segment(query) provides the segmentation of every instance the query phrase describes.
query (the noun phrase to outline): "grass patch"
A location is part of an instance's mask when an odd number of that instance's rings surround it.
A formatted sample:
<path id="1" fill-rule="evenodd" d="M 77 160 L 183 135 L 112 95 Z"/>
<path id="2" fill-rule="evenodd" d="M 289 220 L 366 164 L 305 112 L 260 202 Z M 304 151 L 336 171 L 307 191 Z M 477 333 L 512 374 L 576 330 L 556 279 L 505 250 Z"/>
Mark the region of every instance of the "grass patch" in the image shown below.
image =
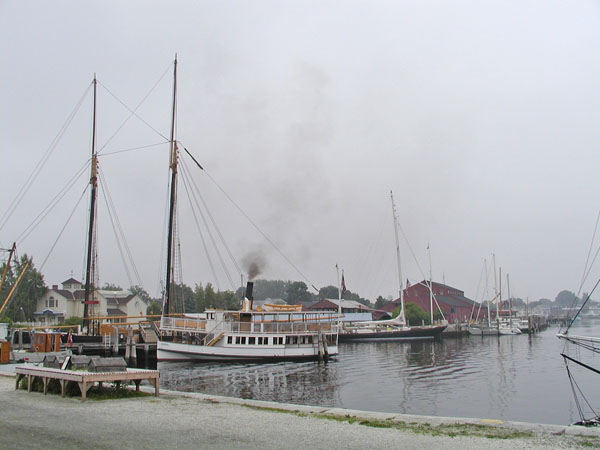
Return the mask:
<path id="1" fill-rule="evenodd" d="M 477 424 L 464 424 L 432 425 L 428 423 L 402 422 L 397 422 L 390 419 L 384 420 L 359 418 L 354 416 L 348 415 L 343 416 L 301 412 L 269 407 L 263 407 L 247 405 L 242 405 L 248 408 L 259 410 L 282 413 L 293 414 L 300 417 L 313 417 L 340 422 L 346 422 L 350 424 L 356 423 L 363 426 L 387 429 L 393 429 L 425 435 L 455 437 L 463 436 L 468 437 L 480 437 L 490 439 L 514 439 L 533 438 L 535 433 L 527 431 L 519 431 L 511 429 Z"/>
<path id="2" fill-rule="evenodd" d="M 129 398 L 135 398 L 153 396 L 153 394 L 132 390 L 122 386 L 119 389 L 115 386 L 109 386 L 103 385 L 102 387 L 98 386 L 95 386 L 90 389 L 87 394 L 87 398 L 91 400 L 111 400 Z"/>

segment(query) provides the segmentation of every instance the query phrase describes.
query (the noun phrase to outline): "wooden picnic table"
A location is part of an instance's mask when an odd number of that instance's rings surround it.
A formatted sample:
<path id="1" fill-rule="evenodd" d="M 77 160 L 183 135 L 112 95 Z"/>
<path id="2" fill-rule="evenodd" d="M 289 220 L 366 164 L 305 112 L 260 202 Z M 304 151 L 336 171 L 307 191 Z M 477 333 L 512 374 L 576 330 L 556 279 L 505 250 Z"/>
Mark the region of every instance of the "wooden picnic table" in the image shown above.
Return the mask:
<path id="1" fill-rule="evenodd" d="M 101 384 L 104 382 L 113 382 L 120 386 L 120 383 L 126 381 L 134 381 L 138 392 L 141 381 L 148 380 L 155 389 L 155 396 L 159 396 L 159 371 L 155 370 L 137 369 L 129 368 L 125 371 L 117 372 L 94 372 L 66 370 L 36 366 L 35 365 L 16 366 L 16 381 L 15 388 L 17 390 L 21 379 L 27 377 L 28 381 L 28 392 L 30 392 L 33 380 L 37 377 L 41 378 L 43 382 L 43 393 L 47 394 L 48 383 L 50 379 L 55 379 L 59 381 L 61 388 L 61 396 L 65 397 L 65 386 L 68 381 L 76 382 L 79 386 L 82 396 L 81 401 L 85 401 L 88 390 L 97 382 Z"/>

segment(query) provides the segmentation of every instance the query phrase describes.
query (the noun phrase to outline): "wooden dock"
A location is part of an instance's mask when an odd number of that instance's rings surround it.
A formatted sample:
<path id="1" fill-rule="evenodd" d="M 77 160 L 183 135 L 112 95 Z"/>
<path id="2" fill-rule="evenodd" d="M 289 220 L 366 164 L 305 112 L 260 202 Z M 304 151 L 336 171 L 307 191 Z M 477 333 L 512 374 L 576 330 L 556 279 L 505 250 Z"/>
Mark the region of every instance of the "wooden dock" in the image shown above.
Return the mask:
<path id="1" fill-rule="evenodd" d="M 155 389 L 155 396 L 159 396 L 159 371 L 155 370 L 133 369 L 129 367 L 126 371 L 118 372 L 93 372 L 65 370 L 27 365 L 15 367 L 16 377 L 15 389 L 17 390 L 21 379 L 27 377 L 28 381 L 28 392 L 31 391 L 31 387 L 35 378 L 41 378 L 43 383 L 43 392 L 47 395 L 48 384 L 49 380 L 54 379 L 59 381 L 61 388 L 61 396 L 65 397 L 65 388 L 67 381 L 76 382 L 80 388 L 82 402 L 86 400 L 86 396 L 89 389 L 96 383 L 111 382 L 116 383 L 118 387 L 121 382 L 134 381 L 138 392 L 141 381 L 148 380 Z"/>

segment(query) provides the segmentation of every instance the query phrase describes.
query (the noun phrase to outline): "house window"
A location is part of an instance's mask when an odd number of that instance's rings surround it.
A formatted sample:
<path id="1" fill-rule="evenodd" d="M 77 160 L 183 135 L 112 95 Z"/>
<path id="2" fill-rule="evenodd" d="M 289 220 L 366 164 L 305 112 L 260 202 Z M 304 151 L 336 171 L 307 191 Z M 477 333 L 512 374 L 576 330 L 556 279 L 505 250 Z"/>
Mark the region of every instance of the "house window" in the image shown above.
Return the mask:
<path id="1" fill-rule="evenodd" d="M 52 296 L 51 296 L 47 299 L 46 303 L 46 307 L 51 308 L 57 307 L 58 305 L 58 301 Z"/>

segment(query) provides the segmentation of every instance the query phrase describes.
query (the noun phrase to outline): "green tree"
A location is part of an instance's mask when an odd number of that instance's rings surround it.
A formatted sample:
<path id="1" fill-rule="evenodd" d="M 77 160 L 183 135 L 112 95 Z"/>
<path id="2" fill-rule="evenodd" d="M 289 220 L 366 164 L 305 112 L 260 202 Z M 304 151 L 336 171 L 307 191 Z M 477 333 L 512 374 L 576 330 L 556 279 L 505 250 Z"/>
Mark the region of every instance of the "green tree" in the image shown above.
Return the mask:
<path id="1" fill-rule="evenodd" d="M 103 290 L 114 291 L 119 291 L 123 290 L 120 286 L 110 283 L 105 283 L 101 289 Z"/>
<path id="2" fill-rule="evenodd" d="M 572 307 L 576 306 L 580 299 L 571 291 L 563 290 L 556 296 L 555 302 L 559 305 L 565 307 Z"/>
<path id="3" fill-rule="evenodd" d="M 223 308 L 227 310 L 240 310 L 240 298 L 236 296 L 235 292 L 231 291 L 221 291 L 217 293 L 220 298 L 220 302 Z"/>
<path id="4" fill-rule="evenodd" d="M 288 304 L 305 304 L 312 303 L 314 297 L 309 293 L 307 285 L 301 281 L 296 281 L 288 284 L 286 292 L 286 297 Z"/>
<path id="5" fill-rule="evenodd" d="M 408 323 L 416 326 L 420 325 L 424 323 L 429 326 L 430 322 L 430 314 L 422 309 L 414 303 L 408 302 L 404 304 L 405 308 L 405 317 Z M 393 313 L 393 317 L 397 317 L 400 312 L 401 306 L 398 306 Z"/>
<path id="6" fill-rule="evenodd" d="M 204 289 L 201 283 L 195 285 L 194 293 L 194 297 L 196 306 L 196 311 L 199 312 L 204 312 L 206 308 L 206 304 L 205 300 Z"/>
<path id="7" fill-rule="evenodd" d="M 387 300 L 381 296 L 378 296 L 375 303 L 375 309 L 381 309 L 384 305 L 388 303 L 388 300 Z"/>
<path id="8" fill-rule="evenodd" d="M 215 290 L 211 283 L 207 283 L 204 289 L 204 296 L 205 308 L 216 308 L 220 306 L 217 297 Z"/>
<path id="9" fill-rule="evenodd" d="M 158 315 L 162 313 L 162 307 L 160 303 L 158 301 L 154 300 L 150 300 L 146 312 L 147 315 Z"/>
<path id="10" fill-rule="evenodd" d="M 253 298 L 256 300 L 264 300 L 268 298 L 285 298 L 287 288 L 290 282 L 279 280 L 266 280 L 258 279 L 253 281 L 254 284 L 253 289 Z M 236 290 L 235 295 L 241 300 L 245 294 L 246 286 L 241 286 Z"/>
<path id="11" fill-rule="evenodd" d="M 330 286 L 326 286 L 319 289 L 319 295 L 321 298 L 338 299 L 339 291 L 339 290 L 336 286 L 328 285 Z"/>
<path id="12" fill-rule="evenodd" d="M 342 295 L 342 299 L 351 300 L 356 301 L 370 308 L 374 307 L 369 300 L 363 298 L 358 294 L 354 293 L 350 290 L 346 290 L 344 294 Z M 326 286 L 320 289 L 319 292 L 320 297 L 325 298 L 334 299 L 338 299 L 338 295 L 339 291 L 337 287 L 329 285 L 331 286 Z"/>
<path id="13" fill-rule="evenodd" d="M 0 316 L 5 316 L 14 321 L 21 321 L 24 319 L 30 322 L 33 318 L 33 314 L 36 310 L 37 300 L 43 296 L 47 290 L 43 276 L 35 267 L 33 260 L 25 254 L 19 259 L 14 259 L 10 268 L 8 268 L 7 275 L 0 296 L 0 307 L 1 307 L 24 267 L 29 263 L 29 266 L 24 273 L 11 298 L 2 311 Z M 6 263 L 0 265 L 0 275 L 5 271 Z"/>
<path id="14" fill-rule="evenodd" d="M 65 325 L 83 325 L 83 319 L 84 318 L 73 316 L 68 318 L 62 323 Z"/>
<path id="15" fill-rule="evenodd" d="M 129 288 L 129 290 L 132 294 L 137 295 L 141 298 L 148 304 L 152 300 L 150 295 L 149 294 L 143 287 L 138 285 L 134 285 Z"/>

